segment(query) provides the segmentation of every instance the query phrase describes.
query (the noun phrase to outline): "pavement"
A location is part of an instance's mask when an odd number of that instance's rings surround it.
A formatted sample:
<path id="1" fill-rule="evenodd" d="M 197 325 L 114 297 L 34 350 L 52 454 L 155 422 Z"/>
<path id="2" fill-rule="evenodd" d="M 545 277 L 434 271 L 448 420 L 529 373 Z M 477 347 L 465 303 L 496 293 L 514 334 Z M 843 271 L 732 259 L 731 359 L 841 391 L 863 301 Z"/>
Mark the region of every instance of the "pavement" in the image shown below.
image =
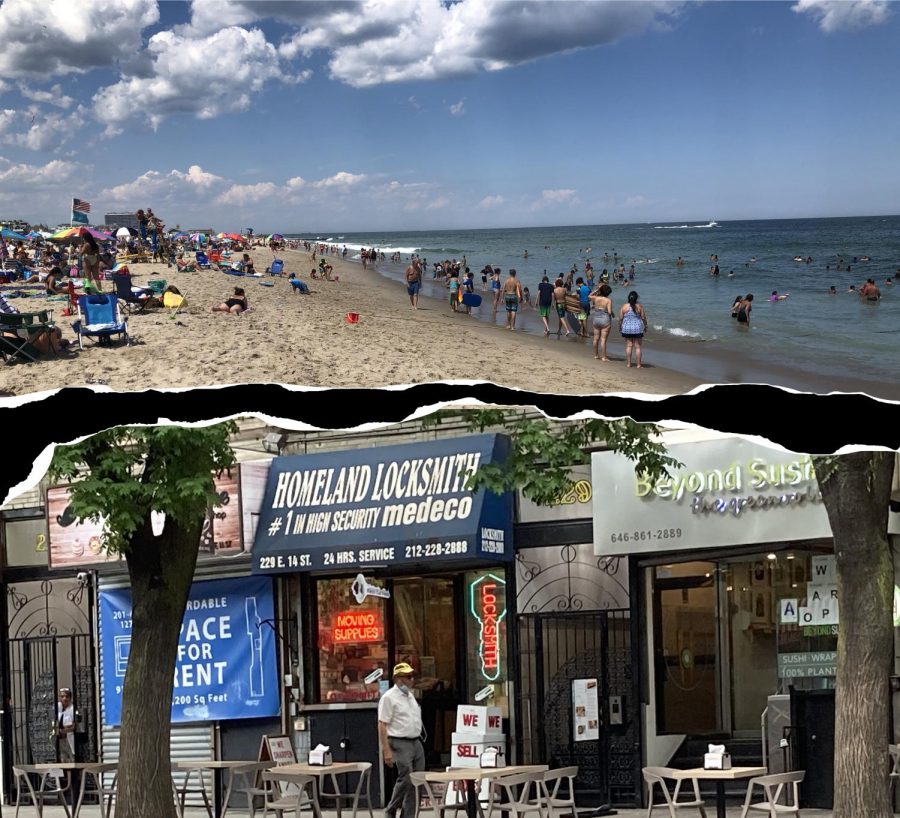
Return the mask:
<path id="1" fill-rule="evenodd" d="M 622 818 L 646 818 L 647 813 L 646 809 L 620 809 L 615 813 Z M 802 809 L 802 818 L 832 818 L 831 810 L 811 809 Z M 84 806 L 80 813 L 80 818 L 103 818 L 99 806 Z M 44 818 L 66 818 L 63 807 L 47 806 L 43 812 Z M 189 808 L 184 811 L 184 818 L 210 818 L 204 807 Z M 250 814 L 245 810 L 229 809 L 226 818 L 244 818 Z M 741 808 L 736 806 L 727 808 L 727 818 L 740 818 Z M 32 807 L 22 807 L 20 814 L 21 818 L 30 818 L 36 815 Z M 15 809 L 5 804 L 1 810 L 4 817 L 13 815 Z M 708 818 L 715 816 L 715 805 L 708 802 L 706 808 Z M 336 818 L 336 811 L 323 811 L 322 818 Z M 667 810 L 663 807 L 654 810 L 654 816 L 665 816 Z M 368 818 L 368 813 L 362 808 L 358 814 L 363 818 Z M 375 818 L 382 818 L 384 814 L 381 810 L 375 810 Z M 679 813 L 689 815 L 695 814 L 692 810 Z M 343 816 L 349 815 L 349 810 L 343 810 Z M 430 811 L 423 811 L 422 815 L 431 815 Z M 262 809 L 257 809 L 257 815 L 262 815 Z M 465 813 L 460 811 L 461 817 Z"/>

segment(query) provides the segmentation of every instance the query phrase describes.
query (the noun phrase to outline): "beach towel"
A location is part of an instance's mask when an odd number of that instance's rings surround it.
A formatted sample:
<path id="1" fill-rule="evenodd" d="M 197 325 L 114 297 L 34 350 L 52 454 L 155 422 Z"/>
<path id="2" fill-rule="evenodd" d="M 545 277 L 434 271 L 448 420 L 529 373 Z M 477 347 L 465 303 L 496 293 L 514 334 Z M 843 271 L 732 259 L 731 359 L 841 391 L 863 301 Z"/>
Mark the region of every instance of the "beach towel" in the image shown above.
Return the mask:
<path id="1" fill-rule="evenodd" d="M 163 305 L 167 308 L 174 308 L 176 309 L 182 305 L 184 301 L 184 296 L 172 292 L 168 292 L 163 293 Z"/>

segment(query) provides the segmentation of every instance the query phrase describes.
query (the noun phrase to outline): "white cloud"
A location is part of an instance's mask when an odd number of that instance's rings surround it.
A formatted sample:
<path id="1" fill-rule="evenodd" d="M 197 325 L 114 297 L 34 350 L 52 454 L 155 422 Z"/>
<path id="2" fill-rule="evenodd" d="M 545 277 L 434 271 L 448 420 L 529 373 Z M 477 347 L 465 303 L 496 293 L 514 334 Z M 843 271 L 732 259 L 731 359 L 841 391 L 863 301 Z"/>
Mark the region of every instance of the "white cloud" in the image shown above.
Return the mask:
<path id="1" fill-rule="evenodd" d="M 95 68 L 113 66 L 118 60 L 127 58 L 141 49 L 141 29 L 159 22 L 159 11 L 156 0 L 14 0 L 5 0 L 0 8 L 0 75 L 9 78 L 31 77 L 45 79 L 52 76 L 86 72 Z"/>
<path id="2" fill-rule="evenodd" d="M 573 189 L 552 189 L 548 190 L 543 190 L 541 198 L 543 202 L 550 203 L 558 203 L 571 202 L 575 200 L 577 191 Z"/>
<path id="3" fill-rule="evenodd" d="M 99 196 L 120 203 L 131 204 L 150 201 L 163 201 L 169 204 L 175 204 L 187 202 L 205 202 L 219 189 L 224 190 L 229 183 L 227 179 L 205 171 L 199 165 L 192 165 L 184 172 L 174 169 L 165 174 L 150 169 L 132 181 L 103 190 Z"/>
<path id="4" fill-rule="evenodd" d="M 429 200 L 424 209 L 428 211 L 442 209 L 448 206 L 452 202 L 447 196 L 439 196 Z"/>
<path id="5" fill-rule="evenodd" d="M 86 121 L 86 110 L 83 106 L 79 107 L 69 115 L 53 112 L 44 115 L 38 107 L 33 107 L 24 112 L 13 112 L 20 123 L 26 125 L 25 129 L 16 133 L 11 132 L 4 135 L 2 141 L 6 144 L 10 144 L 36 151 L 55 151 L 76 137 Z M 11 122 L 6 116 L 10 111 L 4 111 L 2 117 L 5 121 L 0 124 L 0 132 L 8 129 Z"/>
<path id="6" fill-rule="evenodd" d="M 308 55 L 316 49 L 327 49 L 333 54 L 329 65 L 332 77 L 357 88 L 385 83 L 459 77 L 486 70 L 498 70 L 555 54 L 603 45 L 660 26 L 679 14 L 683 3 L 660 0 L 606 3 L 578 0 L 562 3 L 557 0 L 463 0 L 452 4 L 434 0 L 366 0 L 362 3 L 338 4 L 320 10 L 321 4 L 296 3 L 300 7 L 316 5 L 316 13 L 307 13 L 297 33 L 280 46 L 280 52 L 287 60 Z M 267 4 L 256 4 L 260 15 Z"/>
<path id="7" fill-rule="evenodd" d="M 215 201 L 220 204 L 228 204 L 243 205 L 256 203 L 275 196 L 279 189 L 274 183 L 267 182 L 245 185 L 233 185 L 220 195 Z"/>
<path id="8" fill-rule="evenodd" d="M 42 104 L 48 104 L 65 109 L 68 109 L 73 104 L 73 98 L 62 94 L 62 85 L 56 84 L 46 91 L 32 89 L 25 85 L 20 86 L 20 93 L 26 98 Z"/>
<path id="9" fill-rule="evenodd" d="M 649 200 L 645 197 L 639 194 L 634 194 L 626 198 L 623 204 L 623 207 L 628 208 L 633 208 L 640 207 L 649 203 Z"/>
<path id="10" fill-rule="evenodd" d="M 813 17 L 818 23 L 822 31 L 829 33 L 845 30 L 857 30 L 870 26 L 882 24 L 887 20 L 891 12 L 887 0 L 799 0 L 791 8 L 796 13 L 806 13 Z"/>
<path id="11" fill-rule="evenodd" d="M 347 188 L 362 183 L 368 178 L 366 174 L 352 174 L 348 172 L 342 171 L 330 177 L 312 183 L 311 186 L 318 189 L 325 188 Z"/>
<path id="12" fill-rule="evenodd" d="M 449 109 L 452 116 L 460 116 L 465 113 L 464 100 L 460 100 L 458 103 L 452 104 Z"/>
<path id="13" fill-rule="evenodd" d="M 500 206 L 506 202 L 502 195 L 485 196 L 477 205 L 477 209 L 489 209 Z"/>
<path id="14" fill-rule="evenodd" d="M 60 160 L 54 160 L 45 164 L 35 165 L 24 163 L 15 163 L 0 156 L 0 188 L 5 194 L 26 192 L 31 189 L 52 187 L 72 179 L 81 166 L 76 163 Z"/>
<path id="15" fill-rule="evenodd" d="M 300 75 L 287 76 L 282 72 L 277 52 L 260 30 L 229 27 L 205 37 L 186 37 L 171 31 L 160 32 L 151 37 L 147 48 L 152 58 L 153 74 L 145 77 L 132 76 L 99 90 L 93 98 L 96 117 L 114 129 L 132 120 L 146 120 L 155 130 L 169 116 L 180 113 L 193 114 L 201 120 L 248 108 L 252 93 L 260 91 L 268 80 L 296 81 Z"/>

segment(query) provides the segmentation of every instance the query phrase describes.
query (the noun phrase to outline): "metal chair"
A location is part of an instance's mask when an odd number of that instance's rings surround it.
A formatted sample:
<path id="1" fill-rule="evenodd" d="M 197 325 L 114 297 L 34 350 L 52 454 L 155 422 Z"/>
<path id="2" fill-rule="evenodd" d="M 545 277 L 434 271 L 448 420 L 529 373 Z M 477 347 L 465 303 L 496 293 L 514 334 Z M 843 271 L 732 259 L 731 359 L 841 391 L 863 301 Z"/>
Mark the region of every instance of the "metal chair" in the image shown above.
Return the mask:
<path id="1" fill-rule="evenodd" d="M 277 763 L 273 761 L 264 761 L 242 765 L 232 768 L 228 787 L 225 798 L 225 804 L 228 804 L 234 781 L 236 777 L 243 779 L 243 786 L 238 786 L 237 791 L 246 795 L 248 803 L 248 813 L 250 818 L 254 818 L 256 811 L 256 802 L 259 797 L 265 800 L 268 788 L 261 786 L 260 774 L 264 771 L 270 769 Z"/>
<path id="2" fill-rule="evenodd" d="M 311 775 L 299 774 L 280 773 L 276 770 L 270 770 L 262 773 L 263 780 L 272 784 L 271 788 L 267 790 L 264 803 L 264 815 L 268 815 L 270 809 L 275 812 L 278 818 L 282 818 L 285 811 L 295 813 L 296 818 L 298 818 L 305 807 L 309 807 L 317 818 L 322 818 L 321 810 L 318 802 L 316 777 Z M 307 786 L 311 788 L 307 794 Z"/>
<path id="3" fill-rule="evenodd" d="M 747 792 L 740 818 L 746 818 L 749 810 L 765 812 L 772 818 L 781 815 L 800 815 L 799 808 L 799 785 L 805 777 L 805 770 L 784 773 L 767 775 L 754 778 L 749 781 Z M 764 801 L 751 802 L 755 785 L 761 787 L 764 792 Z M 789 786 L 791 793 L 791 799 L 789 804 L 778 804 L 784 789 Z"/>
<path id="4" fill-rule="evenodd" d="M 570 816 L 577 818 L 577 810 L 575 802 L 574 782 L 579 770 L 576 765 L 544 772 L 541 783 L 542 789 L 542 797 L 541 801 L 546 815 L 550 818 L 557 816 Z"/>
<path id="5" fill-rule="evenodd" d="M 452 802 L 448 803 L 436 794 L 428 780 L 426 772 L 411 772 L 410 781 L 415 789 L 416 805 L 415 818 L 423 811 L 432 811 L 437 818 L 443 818 L 447 811 L 452 810 L 455 817 L 460 809 L 465 809 L 466 804 L 465 797 L 454 797 Z M 422 806 L 425 797 L 431 806 L 426 808 Z M 448 782 L 448 787 L 452 786 L 454 782 Z"/>
<path id="6" fill-rule="evenodd" d="M 77 803 L 75 809 L 75 815 L 79 814 L 85 795 L 97 795 L 102 815 L 108 818 L 111 812 L 112 802 L 116 795 L 117 773 L 117 763 L 98 763 L 97 764 L 87 765 L 81 771 L 81 781 Z M 87 780 L 90 775 L 94 780 L 94 789 L 87 789 Z M 112 772 L 112 779 L 107 787 L 104 776 Z M 104 799 L 106 799 L 106 809 L 103 809 Z"/>
<path id="7" fill-rule="evenodd" d="M 495 806 L 504 813 L 509 813 L 517 818 L 532 813 L 537 813 L 540 817 L 545 815 L 543 803 L 543 789 L 544 772 L 537 773 L 523 773 L 511 775 L 501 775 L 490 780 L 490 788 L 486 816 L 490 817 Z"/>
<path id="8" fill-rule="evenodd" d="M 63 808 L 67 818 L 71 818 L 71 813 L 65 796 L 69 789 L 69 780 L 61 769 L 48 771 L 38 770 L 32 765 L 20 765 L 12 767 L 16 782 L 16 790 L 15 817 L 18 818 L 23 794 L 30 799 L 38 818 L 41 818 L 47 797 L 53 797 Z M 39 776 L 39 784 L 36 790 L 32 784 L 31 775 Z M 46 789 L 46 784 L 51 778 L 57 783 L 53 789 Z M 63 778 L 67 779 L 64 786 L 61 782 Z M 26 792 L 23 793 L 23 783 Z"/>
<path id="9" fill-rule="evenodd" d="M 359 762 L 354 765 L 354 769 L 348 769 L 340 774 L 350 776 L 359 774 L 354 791 L 341 792 L 338 782 L 338 774 L 332 773 L 323 777 L 318 796 L 321 805 L 327 806 L 326 802 L 333 802 L 337 813 L 337 818 L 341 818 L 343 802 L 350 802 L 352 818 L 356 818 L 360 803 L 363 799 L 369 812 L 370 818 L 374 818 L 371 799 L 370 785 L 372 764 L 368 762 Z M 330 779 L 334 789 L 330 790 L 326 789 L 326 779 Z"/>
<path id="10" fill-rule="evenodd" d="M 900 744 L 888 744 L 889 755 L 892 763 L 889 777 L 890 783 L 890 793 L 892 807 L 895 800 L 897 783 L 900 778 Z"/>
<path id="11" fill-rule="evenodd" d="M 652 815 L 654 809 L 661 808 L 667 809 L 671 818 L 677 818 L 677 810 L 688 809 L 698 809 L 702 818 L 706 818 L 705 805 L 700 796 L 698 779 L 690 779 L 693 786 L 693 800 L 687 801 L 679 801 L 680 789 L 684 779 L 676 779 L 674 776 L 677 771 L 671 768 L 659 767 L 644 767 L 642 772 L 648 791 L 648 818 Z M 657 786 L 661 790 L 664 800 L 660 803 L 654 803 L 654 791 Z M 674 790 L 670 793 L 666 783 L 667 779 L 675 782 Z"/>

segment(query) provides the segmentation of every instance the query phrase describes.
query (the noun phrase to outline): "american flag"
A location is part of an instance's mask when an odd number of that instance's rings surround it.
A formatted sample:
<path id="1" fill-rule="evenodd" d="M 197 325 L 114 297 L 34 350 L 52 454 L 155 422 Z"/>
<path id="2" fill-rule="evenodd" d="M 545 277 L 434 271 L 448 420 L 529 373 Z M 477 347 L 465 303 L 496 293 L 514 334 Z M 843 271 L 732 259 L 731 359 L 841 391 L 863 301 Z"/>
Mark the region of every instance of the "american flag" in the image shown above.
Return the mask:
<path id="1" fill-rule="evenodd" d="M 74 212 L 90 213 L 90 202 L 76 198 L 73 198 L 73 203 L 72 208 Z"/>

